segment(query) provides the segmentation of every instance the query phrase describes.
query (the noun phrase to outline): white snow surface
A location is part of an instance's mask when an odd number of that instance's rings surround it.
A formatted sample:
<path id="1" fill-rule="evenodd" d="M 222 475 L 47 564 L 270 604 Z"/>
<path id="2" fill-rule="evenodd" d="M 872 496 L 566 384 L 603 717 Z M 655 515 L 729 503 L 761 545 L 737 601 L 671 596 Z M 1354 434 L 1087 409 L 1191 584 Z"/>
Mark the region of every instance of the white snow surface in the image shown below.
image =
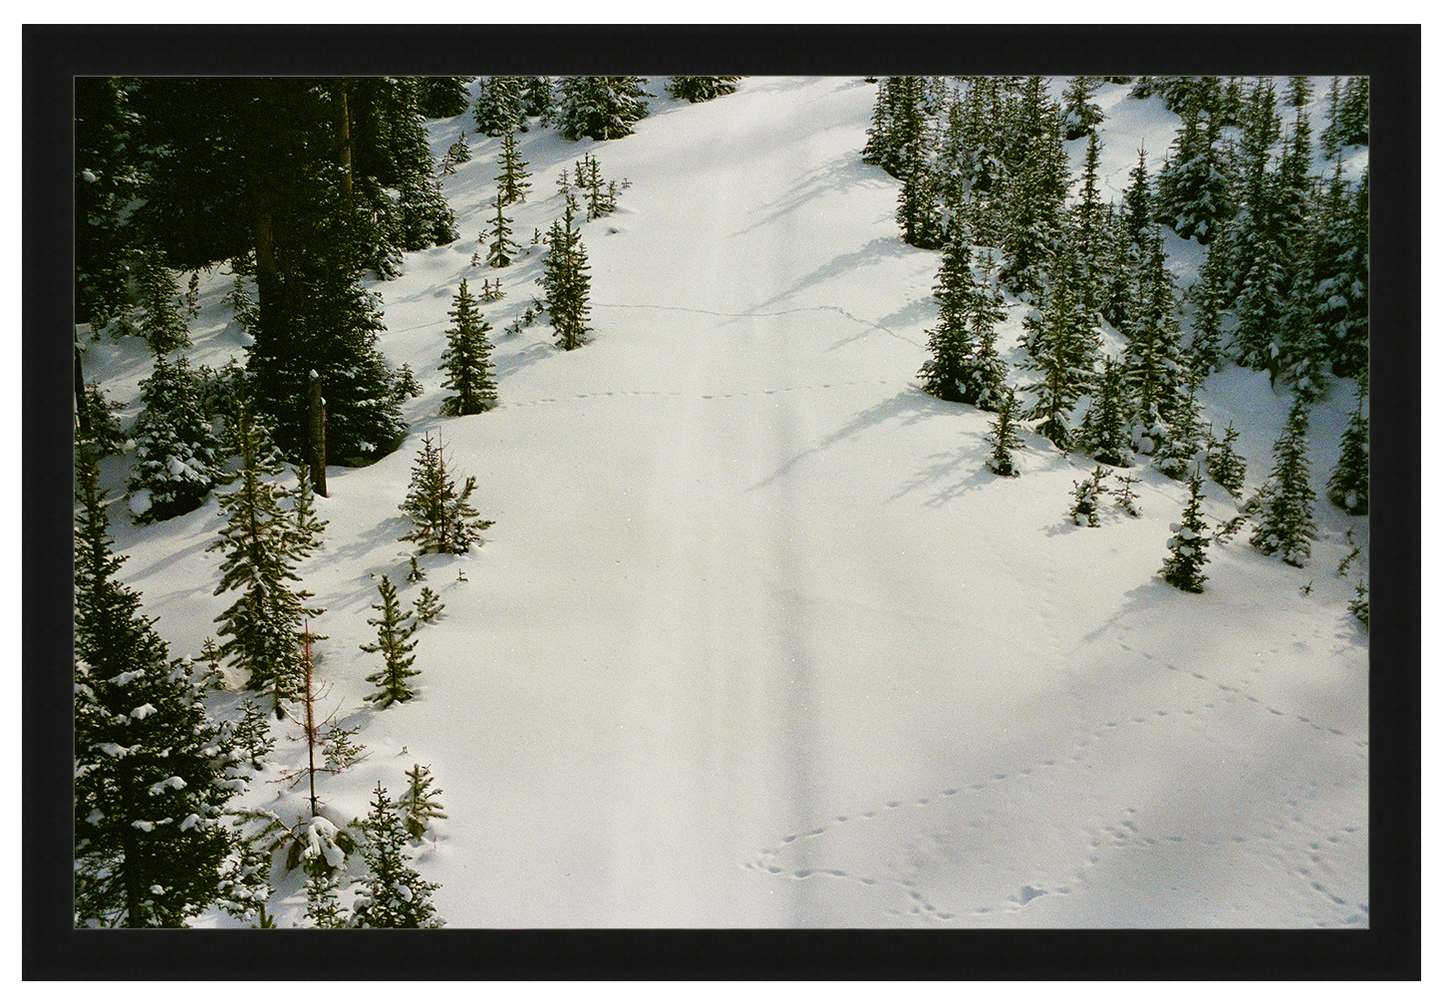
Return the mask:
<path id="1" fill-rule="evenodd" d="M 401 450 L 365 469 L 330 468 L 323 547 L 302 569 L 317 606 L 323 704 L 368 747 L 361 763 L 316 785 L 331 822 L 363 818 L 378 780 L 397 798 L 414 763 L 431 767 L 446 816 L 411 853 L 452 927 L 1337 927 L 1369 925 L 1367 636 L 1345 607 L 1368 560 L 1367 519 L 1350 519 L 1323 500 L 1354 390 L 1341 383 L 1315 408 L 1311 433 L 1319 538 L 1303 571 L 1251 550 L 1246 534 L 1209 547 L 1204 594 L 1177 592 L 1157 576 L 1188 487 L 1138 465 L 1138 519 L 1103 499 L 1099 529 L 1071 522 L 1072 487 L 1095 467 L 1026 431 L 1019 478 L 997 478 L 986 468 L 988 414 L 928 397 L 918 389 L 939 254 L 906 247 L 893 220 L 899 183 L 859 160 L 877 89 L 855 78 L 745 78 L 736 94 L 694 106 L 658 97 L 632 137 L 572 145 L 537 127 L 519 137 L 534 189 L 511 213 L 522 243 L 561 214 L 554 179 L 590 150 L 607 178 L 631 180 L 616 213 L 582 226 L 593 277 L 591 343 L 570 354 L 555 348 L 544 324 L 502 334 L 537 294 L 541 247 L 502 270 L 469 266 L 492 199 L 499 141 L 476 136 L 469 114 L 429 126 L 438 156 L 465 130 L 474 158 L 441 180 L 463 237 L 452 245 L 407 255 L 403 277 L 373 285 L 386 304 L 385 355 L 411 366 L 427 391 L 406 405 L 413 432 Z M 479 478 L 473 501 L 495 524 L 468 556 L 419 559 L 446 611 L 416 636 L 417 698 L 382 711 L 362 701 L 379 658 L 361 652 L 383 573 L 415 604 L 400 505 L 423 432 L 440 432 L 454 472 Z M 176 653 L 198 652 L 230 597 L 213 597 L 219 554 L 205 552 L 223 522 L 213 498 L 195 512 L 144 527 L 112 513 L 122 570 Z M 461 281 L 503 280 L 506 298 L 487 305 L 501 404 L 482 416 L 441 419 L 440 360 L 451 299 Z M 1259 374 L 1228 368 L 1205 383 L 1201 400 L 1217 430 L 1234 420 L 1251 493 L 1263 479 L 1289 402 Z M 1178 123 L 1161 105 L 1103 90 L 1105 175 L 1119 191 L 1143 141 L 1156 166 Z M 299 727 L 284 723 L 269 766 L 242 799 L 297 823 L 310 818 L 304 791 L 274 778 L 307 763 Z M 214 364 L 241 353 L 243 334 L 221 301 L 233 280 L 225 266 L 205 277 L 191 360 Z M 148 356 L 138 339 L 89 342 L 86 366 L 133 415 Z M 282 926 L 303 922 L 304 881 L 279 870 L 273 910 Z M 999 342 L 1016 366 L 1024 307 L 1014 305 Z M 1206 516 L 1215 523 L 1238 512 L 1227 493 L 1207 483 Z M 1202 258 L 1194 242 L 1172 242 L 1177 272 L 1190 276 Z M 1336 577 L 1350 528 L 1365 551 L 1347 577 Z M 122 494 L 128 458 L 103 469 L 112 497 Z M 217 698 L 217 713 L 234 716 L 238 692 Z M 216 911 L 199 926 L 244 925 Z"/>

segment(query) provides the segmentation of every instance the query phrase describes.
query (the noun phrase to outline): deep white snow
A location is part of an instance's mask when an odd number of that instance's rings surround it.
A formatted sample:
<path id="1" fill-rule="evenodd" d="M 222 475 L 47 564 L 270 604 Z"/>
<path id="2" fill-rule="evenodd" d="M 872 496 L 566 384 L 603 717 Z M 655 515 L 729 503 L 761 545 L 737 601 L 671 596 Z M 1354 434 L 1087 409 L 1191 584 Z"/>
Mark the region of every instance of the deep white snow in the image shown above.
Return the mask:
<path id="1" fill-rule="evenodd" d="M 510 214 L 522 244 L 561 213 L 555 177 L 591 150 L 606 177 L 631 180 L 616 213 L 582 226 L 592 273 L 592 343 L 570 354 L 555 348 L 544 323 L 502 335 L 539 291 L 540 246 L 502 271 L 470 266 L 494 190 L 498 142 L 475 137 L 470 115 L 431 124 L 438 157 L 466 129 L 474 158 L 442 181 L 463 237 L 453 245 L 408 255 L 403 277 L 375 285 L 386 303 L 385 355 L 411 365 L 427 392 L 406 406 L 413 433 L 401 450 L 365 469 L 330 468 L 324 546 L 303 570 L 320 607 L 322 712 L 360 730 L 367 758 L 317 786 L 333 823 L 363 816 L 377 780 L 398 795 L 413 764 L 430 766 L 447 816 L 413 853 L 449 926 L 1358 927 L 1369 924 L 1367 636 L 1345 607 L 1368 563 L 1367 519 L 1349 519 L 1323 500 L 1355 389 L 1343 383 L 1315 408 L 1311 434 L 1319 539 L 1302 571 L 1234 542 L 1210 547 L 1205 594 L 1181 594 L 1157 577 L 1188 489 L 1141 464 L 1138 519 L 1104 500 L 1102 528 L 1071 522 L 1072 487 L 1095 467 L 1025 431 L 1019 479 L 986 470 L 988 415 L 919 392 L 938 254 L 904 246 L 893 218 L 899 183 L 859 160 L 877 89 L 855 78 L 749 78 L 736 94 L 694 106 L 659 97 L 632 137 L 572 145 L 537 127 L 520 138 L 534 189 Z M 423 432 L 439 432 L 456 472 L 479 477 L 475 503 L 495 524 L 471 555 L 420 559 L 446 610 L 417 636 L 418 698 L 382 711 L 362 702 L 380 658 L 360 652 L 383 573 L 415 604 L 400 505 Z M 111 514 L 123 570 L 176 653 L 197 654 L 229 598 L 216 596 L 218 511 L 214 498 L 195 513 L 136 528 L 118 501 Z M 486 306 L 501 404 L 483 416 L 442 419 L 439 363 L 451 299 L 461 278 L 503 281 L 506 298 Z M 1207 419 L 1240 428 L 1250 493 L 1262 482 L 1289 402 L 1261 375 L 1228 367 L 1204 386 Z M 1121 193 L 1142 141 L 1157 168 L 1178 122 L 1158 104 L 1103 89 L 1106 199 Z M 191 361 L 215 365 L 242 352 L 244 336 L 221 301 L 232 281 L 224 267 L 206 279 Z M 277 751 L 244 799 L 301 823 L 306 787 L 272 781 L 306 763 L 297 727 L 285 724 Z M 137 340 L 90 342 L 84 365 L 134 415 L 149 355 Z M 279 872 L 275 909 L 282 926 L 303 922 L 304 883 Z M 1021 385 L 1023 305 L 1013 305 L 999 338 Z M 1202 259 L 1197 244 L 1175 241 L 1174 269 L 1187 282 Z M 1236 514 L 1236 503 L 1211 483 L 1205 512 L 1214 522 Z M 1365 550 L 1348 577 L 1336 577 L 1350 528 Z M 120 502 L 128 459 L 110 459 L 103 475 Z M 240 925 L 215 913 L 200 925 Z"/>

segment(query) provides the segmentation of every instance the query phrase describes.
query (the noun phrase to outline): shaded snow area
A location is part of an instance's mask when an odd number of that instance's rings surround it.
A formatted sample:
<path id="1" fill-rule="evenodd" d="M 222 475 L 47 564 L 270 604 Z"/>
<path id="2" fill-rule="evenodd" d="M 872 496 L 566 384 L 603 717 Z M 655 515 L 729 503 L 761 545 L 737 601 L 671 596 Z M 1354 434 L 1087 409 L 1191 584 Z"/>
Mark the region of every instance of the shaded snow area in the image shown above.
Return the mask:
<path id="1" fill-rule="evenodd" d="M 735 94 L 694 106 L 659 97 L 632 137 L 572 144 L 538 127 L 518 137 L 534 188 L 510 213 L 523 248 L 562 213 L 555 178 L 591 151 L 607 178 L 629 180 L 614 214 L 581 225 L 593 277 L 591 343 L 563 353 L 544 322 L 503 334 L 540 293 L 540 245 L 503 270 L 470 265 L 491 211 L 500 141 L 476 136 L 470 114 L 429 124 L 438 158 L 465 129 L 474 158 L 441 180 L 463 237 L 452 245 L 407 255 L 402 277 L 372 284 L 385 302 L 384 355 L 413 369 L 426 391 L 405 405 L 412 432 L 401 449 L 366 469 L 330 468 L 323 547 L 301 568 L 320 615 L 322 704 L 367 747 L 359 764 L 317 784 L 331 821 L 363 817 L 376 782 L 398 795 L 413 764 L 430 766 L 447 818 L 411 854 L 451 927 L 1355 927 L 1369 925 L 1367 635 L 1347 609 L 1356 581 L 1334 571 L 1369 528 L 1324 500 L 1355 389 L 1343 382 L 1313 408 L 1311 446 L 1319 537 L 1302 571 L 1251 549 L 1247 532 L 1210 548 L 1203 595 L 1175 591 L 1157 576 L 1189 488 L 1139 464 L 1139 518 L 1105 501 L 1097 529 L 1070 520 L 1073 484 L 1095 468 L 1025 429 L 1016 480 L 987 470 L 989 415 L 919 391 L 939 255 L 905 246 L 894 219 L 900 183 L 860 159 L 877 87 L 853 78 L 744 78 Z M 455 472 L 479 478 L 473 502 L 494 525 L 471 554 L 418 560 L 446 611 L 416 636 L 417 698 L 383 710 L 363 702 L 381 658 L 362 652 L 383 574 L 415 605 L 401 503 L 425 432 L 439 433 Z M 129 456 L 104 467 L 122 571 L 177 654 L 197 654 L 229 598 L 213 596 L 219 556 L 204 551 L 223 525 L 214 498 L 185 516 L 136 528 L 120 502 Z M 500 406 L 482 415 L 443 420 L 440 363 L 451 300 L 464 276 L 474 293 L 500 278 L 505 297 L 481 306 L 491 326 Z M 1207 421 L 1240 429 L 1248 496 L 1265 478 L 1289 402 L 1263 375 L 1228 365 L 1200 390 Z M 1142 140 L 1156 168 L 1179 122 L 1159 104 L 1104 86 L 1104 198 L 1119 198 Z M 222 301 L 233 280 L 224 266 L 204 280 L 192 362 L 214 364 L 241 354 L 245 336 Z M 149 355 L 138 338 L 91 343 L 85 364 L 133 419 Z M 295 820 L 306 789 L 271 780 L 306 764 L 299 730 L 290 724 L 244 800 Z M 281 926 L 303 923 L 304 878 L 279 874 L 273 908 Z M 998 342 L 1021 386 L 1024 306 L 1012 303 Z M 1170 238 L 1176 274 L 1190 280 L 1203 257 L 1197 244 Z M 1203 510 L 1213 524 L 1237 514 L 1237 502 L 1209 483 Z M 232 717 L 240 692 L 218 696 L 217 713 Z M 202 926 L 240 926 L 217 911 Z M 1077 170 L 1084 141 L 1067 145 Z"/>

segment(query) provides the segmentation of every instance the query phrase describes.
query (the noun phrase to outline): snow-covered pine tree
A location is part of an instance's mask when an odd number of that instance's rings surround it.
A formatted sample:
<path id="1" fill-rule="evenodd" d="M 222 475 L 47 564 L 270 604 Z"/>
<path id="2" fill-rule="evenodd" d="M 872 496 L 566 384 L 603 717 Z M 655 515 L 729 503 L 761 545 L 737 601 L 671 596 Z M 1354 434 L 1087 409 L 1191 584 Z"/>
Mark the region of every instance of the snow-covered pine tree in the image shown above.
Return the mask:
<path id="1" fill-rule="evenodd" d="M 524 116 L 539 118 L 544 125 L 549 121 L 554 109 L 554 93 L 551 79 L 546 76 L 525 76 L 520 78 Z"/>
<path id="2" fill-rule="evenodd" d="M 1209 477 L 1235 497 L 1239 497 L 1243 490 L 1246 467 L 1246 462 L 1233 447 L 1240 433 L 1229 421 L 1226 426 L 1223 436 L 1216 442 L 1211 435 L 1209 443 L 1207 469 Z"/>
<path id="3" fill-rule="evenodd" d="M 284 716 L 282 702 L 296 695 L 304 620 L 321 612 L 304 604 L 310 593 L 291 586 L 300 580 L 294 568 L 311 549 L 292 516 L 281 507 L 287 494 L 275 479 L 283 469 L 264 426 L 253 416 L 251 403 L 242 395 L 237 398 L 230 421 L 233 440 L 240 453 L 240 468 L 233 478 L 233 488 L 219 495 L 221 510 L 227 522 L 207 551 L 222 551 L 221 576 L 215 595 L 237 590 L 241 592 L 218 618 L 221 640 L 219 653 L 247 674 L 246 689 L 269 692 L 276 717 Z"/>
<path id="4" fill-rule="evenodd" d="M 1225 306 L 1225 285 L 1221 270 L 1226 258 L 1219 242 L 1212 242 L 1209 248 L 1197 282 L 1189 289 L 1189 300 L 1193 303 L 1192 334 L 1187 353 L 1190 364 L 1199 376 L 1207 376 L 1219 369 L 1221 352 L 1221 315 Z"/>
<path id="5" fill-rule="evenodd" d="M 1341 97 L 1337 116 L 1335 120 L 1339 142 L 1345 146 L 1359 145 L 1364 146 L 1369 144 L 1369 77 L 1354 76 L 1347 79 Z"/>
<path id="6" fill-rule="evenodd" d="M 407 772 L 407 790 L 395 801 L 395 806 L 402 819 L 404 827 L 413 840 L 421 840 L 433 819 L 444 819 L 448 817 L 442 810 L 442 804 L 435 798 L 443 792 L 435 784 L 428 767 L 415 763 L 413 769 Z"/>
<path id="7" fill-rule="evenodd" d="M 999 400 L 998 410 L 985 440 L 992 445 L 992 451 L 986 462 L 991 471 L 1000 476 L 1014 477 L 1020 474 L 1012 455 L 1012 451 L 1024 445 L 1017 431 L 1019 408 L 1015 394 L 1011 388 L 1005 388 Z"/>
<path id="8" fill-rule="evenodd" d="M 1183 387 L 1189 371 L 1182 361 L 1179 324 L 1175 312 L 1177 303 L 1171 274 L 1167 269 L 1162 237 L 1157 224 L 1150 224 L 1129 313 L 1131 322 L 1126 330 L 1125 378 L 1132 401 L 1136 404 L 1141 426 L 1154 445 L 1145 445 L 1140 441 L 1140 450 L 1152 454 L 1161 444 L 1146 431 L 1157 421 L 1167 420 L 1184 394 Z"/>
<path id="9" fill-rule="evenodd" d="M 667 93 L 672 97 L 694 103 L 711 100 L 720 96 L 735 93 L 738 76 L 673 76 L 668 79 Z"/>
<path id="10" fill-rule="evenodd" d="M 401 238 L 404 249 L 413 251 L 449 244 L 459 236 L 452 210 L 440 190 L 435 162 L 429 144 L 419 103 L 418 87 L 415 78 L 400 78 L 385 92 L 389 100 L 384 110 L 393 144 L 393 157 L 399 176 L 396 183 Z"/>
<path id="11" fill-rule="evenodd" d="M 1315 495 L 1310 483 L 1310 468 L 1308 452 L 1309 407 L 1304 400 L 1296 398 L 1293 402 L 1287 421 L 1274 447 L 1274 467 L 1259 496 L 1263 512 L 1250 539 L 1251 545 L 1267 555 L 1277 555 L 1290 565 L 1300 567 L 1308 562 L 1316 529 L 1312 508 Z"/>
<path id="12" fill-rule="evenodd" d="M 455 175 L 456 165 L 470 161 L 472 156 L 465 131 L 462 131 L 457 139 L 448 149 L 438 166 L 439 172 L 444 175 Z"/>
<path id="13" fill-rule="evenodd" d="M 468 476 L 460 493 L 447 470 L 441 444 L 433 444 L 428 432 L 413 467 L 408 494 L 400 508 L 416 526 L 400 540 L 415 542 L 421 554 L 432 552 L 461 554 L 468 551 L 472 543 L 480 541 L 480 533 L 492 525 L 493 521 L 480 519 L 469 499 L 476 487 L 476 476 Z"/>
<path id="14" fill-rule="evenodd" d="M 153 353 L 160 357 L 190 345 L 188 328 L 181 314 L 182 301 L 180 288 L 174 272 L 167 263 L 165 253 L 157 248 L 136 251 L 134 268 L 138 276 L 139 308 L 135 326 L 148 343 Z"/>
<path id="15" fill-rule="evenodd" d="M 1133 465 L 1134 455 L 1129 434 L 1129 422 L 1133 412 L 1124 380 L 1122 364 L 1116 358 L 1107 356 L 1103 360 L 1103 368 L 1092 389 L 1092 402 L 1081 423 L 1075 439 L 1076 446 L 1097 461 L 1113 466 Z"/>
<path id="16" fill-rule="evenodd" d="M 965 242 L 957 241 L 948 245 L 944 250 L 933 293 L 939 314 L 938 325 L 926 331 L 930 357 L 918 374 L 924 391 L 946 401 L 963 402 L 968 391 L 964 371 L 965 362 L 973 353 L 967 322 L 967 308 L 974 281 L 970 265 L 970 247 Z"/>
<path id="17" fill-rule="evenodd" d="M 516 243 L 511 240 L 511 218 L 506 217 L 503 212 L 504 203 L 500 191 L 493 199 L 494 214 L 491 229 L 479 239 L 479 243 L 490 238 L 486 263 L 493 268 L 503 268 L 511 264 L 513 254 L 518 250 Z"/>
<path id="18" fill-rule="evenodd" d="M 1347 513 L 1357 515 L 1369 514 L 1369 422 L 1364 410 L 1364 403 L 1367 386 L 1362 385 L 1358 387 L 1356 408 L 1341 437 L 1339 461 L 1327 484 L 1327 495 L 1332 502 Z"/>
<path id="19" fill-rule="evenodd" d="M 1358 619 L 1368 632 L 1369 624 L 1369 593 L 1366 580 L 1362 579 L 1357 584 L 1355 596 L 1348 605 L 1348 610 Z"/>
<path id="20" fill-rule="evenodd" d="M 1108 245 L 1104 231 L 1105 221 L 1099 188 L 1100 150 L 1097 132 L 1090 129 L 1084 157 L 1081 197 L 1073 209 L 1073 227 L 1080 266 L 1080 299 L 1083 310 L 1091 315 L 1100 310 L 1103 304 L 1103 289 L 1107 268 L 1106 256 Z"/>
<path id="21" fill-rule="evenodd" d="M 574 141 L 584 138 L 606 140 L 631 135 L 633 123 L 647 115 L 646 93 L 642 88 L 642 78 L 633 76 L 594 77 L 567 76 L 560 79 L 556 97 L 555 121 L 559 132 L 566 140 Z"/>
<path id="22" fill-rule="evenodd" d="M 1071 79 L 1064 92 L 1063 107 L 1064 139 L 1068 141 L 1079 139 L 1094 132 L 1094 127 L 1105 119 L 1102 109 L 1091 100 L 1100 82 L 1100 77 L 1076 76 Z"/>
<path id="23" fill-rule="evenodd" d="M 296 466 L 297 485 L 291 496 L 292 501 L 291 512 L 295 535 L 294 554 L 298 560 L 307 558 L 320 547 L 322 534 L 329 523 L 317 515 L 315 508 L 315 494 L 312 486 L 309 466 Z"/>
<path id="24" fill-rule="evenodd" d="M 253 771 L 262 771 L 266 757 L 275 745 L 266 713 L 251 695 L 246 695 L 242 701 L 240 716 L 232 733 L 233 742 L 237 751 Z"/>
<path id="25" fill-rule="evenodd" d="M 1205 434 L 1200 418 L 1200 412 L 1194 384 L 1190 383 L 1178 396 L 1167 418 L 1169 434 L 1168 441 L 1157 449 L 1155 465 L 1163 473 L 1174 479 L 1185 479 L 1190 471 L 1198 467 L 1199 453 L 1206 448 Z"/>
<path id="26" fill-rule="evenodd" d="M 368 624 L 377 627 L 377 641 L 373 644 L 361 644 L 361 650 L 367 653 L 381 653 L 385 662 L 382 668 L 365 679 L 378 686 L 378 691 L 365 697 L 366 702 L 376 702 L 384 707 L 413 698 L 414 692 L 407 680 L 420 672 L 414 668 L 414 655 L 415 641 L 411 639 L 415 631 L 412 611 L 401 611 L 396 588 L 384 574 L 378 587 L 382 600 L 372 607 L 380 614 L 377 618 L 367 619 Z"/>
<path id="27" fill-rule="evenodd" d="M 478 86 L 478 95 L 475 108 L 475 122 L 479 132 L 492 137 L 501 137 L 510 131 L 525 130 L 525 114 L 523 104 L 522 78 L 502 76 L 482 77 Z"/>
<path id="28" fill-rule="evenodd" d="M 1100 527 L 1099 506 L 1099 499 L 1106 473 L 1102 466 L 1096 466 L 1094 472 L 1084 481 L 1074 481 L 1073 506 L 1070 512 L 1070 516 L 1076 526 Z"/>
<path id="29" fill-rule="evenodd" d="M 473 78 L 468 76 L 430 76 L 421 78 L 417 81 L 419 110 L 425 118 L 449 118 L 460 115 L 467 111 L 470 101 L 467 89 Z"/>
<path id="30" fill-rule="evenodd" d="M 587 264 L 586 251 L 575 223 L 576 199 L 569 191 L 564 198 L 564 216 L 550 227 L 548 238 L 548 248 L 540 281 L 545 291 L 548 311 L 556 338 L 556 345 L 565 350 L 573 350 L 585 344 L 589 314 L 587 299 L 590 288 L 590 275 L 586 272 Z"/>
<path id="31" fill-rule="evenodd" d="M 437 593 L 427 586 L 423 586 L 419 595 L 415 609 L 417 617 L 422 623 L 430 624 L 435 622 L 444 609 L 444 605 Z"/>
<path id="32" fill-rule="evenodd" d="M 492 347 L 487 335 L 490 329 L 463 277 L 449 315 L 454 325 L 445 332 L 449 343 L 440 363 L 448 376 L 442 386 L 454 392 L 443 401 L 443 413 L 453 416 L 470 415 L 491 409 L 497 403 L 497 387 L 491 375 L 490 355 Z"/>
<path id="33" fill-rule="evenodd" d="M 327 869 L 328 865 L 324 857 L 312 857 L 307 861 L 306 906 L 304 917 L 316 928 L 345 928 L 347 918 L 341 908 L 338 893 L 337 871 Z"/>
<path id="34" fill-rule="evenodd" d="M 1094 362 L 1099 348 L 1099 338 L 1094 318 L 1084 313 L 1078 297 L 1078 264 L 1071 244 L 1066 242 L 1055 249 L 1051 269 L 1054 279 L 1045 296 L 1040 315 L 1027 320 L 1026 344 L 1042 372 L 1040 380 L 1025 388 L 1036 396 L 1031 418 L 1041 420 L 1037 430 L 1062 450 L 1072 445 L 1070 416 L 1079 399 L 1090 391 L 1095 381 Z"/>
<path id="35" fill-rule="evenodd" d="M 76 438 L 85 440 L 98 459 L 116 454 L 123 448 L 126 438 L 117 417 L 119 404 L 109 397 L 95 379 L 84 386 L 77 408 L 77 421 Z"/>
<path id="36" fill-rule="evenodd" d="M 528 162 L 521 161 L 518 151 L 515 132 L 510 129 L 502 134 L 501 150 L 499 154 L 500 172 L 496 179 L 498 190 L 498 198 L 503 206 L 524 202 L 532 184 L 528 181 L 530 174 L 526 169 Z"/>
<path id="37" fill-rule="evenodd" d="M 1202 477 L 1196 468 L 1189 477 L 1190 496 L 1179 522 L 1171 524 L 1172 537 L 1166 543 L 1169 553 L 1160 572 L 1166 582 L 1180 590 L 1201 594 L 1206 577 L 1203 572 L 1203 566 L 1209 560 L 1205 553 L 1208 540 L 1205 521 L 1201 513 L 1202 495 Z"/>
<path id="38" fill-rule="evenodd" d="M 128 484 L 130 510 L 139 524 L 166 519 L 194 510 L 205 500 L 218 479 L 217 441 L 206 415 L 200 407 L 200 388 L 196 373 L 183 357 L 157 356 L 151 375 L 141 383 L 143 407 L 133 431 L 138 461 Z"/>
<path id="39" fill-rule="evenodd" d="M 123 558 L 112 553 L 106 511 L 93 458 L 83 450 L 77 463 L 77 513 L 74 528 L 75 590 L 74 704 L 75 925 L 79 927 L 177 927 L 227 894 L 234 840 L 225 821 L 225 805 L 245 784 L 227 731 L 205 712 L 203 689 L 188 664 L 170 661 L 165 643 L 140 612 L 141 596 L 115 579 Z"/>
<path id="40" fill-rule="evenodd" d="M 360 824 L 365 840 L 362 851 L 367 870 L 360 882 L 361 895 L 355 902 L 348 924 L 351 928 L 439 928 L 446 923 L 437 915 L 430 896 L 438 886 L 423 879 L 410 864 L 404 850 L 408 834 L 384 787 L 378 781 L 366 819 Z"/>
<path id="41" fill-rule="evenodd" d="M 1169 159 L 1159 175 L 1156 217 L 1184 238 L 1193 238 L 1204 244 L 1210 243 L 1223 223 L 1233 216 L 1234 208 L 1230 200 L 1231 182 L 1225 157 L 1221 147 L 1221 124 L 1213 109 L 1218 105 L 1217 96 L 1209 91 L 1196 91 L 1187 101 L 1181 113 L 1184 119 L 1183 127 L 1176 138 Z M 1217 89 L 1217 78 L 1204 78 L 1214 81 Z"/>
<path id="42" fill-rule="evenodd" d="M 1049 283 L 1050 261 L 1064 231 L 1068 170 L 1062 142 L 1061 116 L 1057 103 L 1048 98 L 1043 77 L 1028 77 L 1007 127 L 1009 175 L 1004 199 L 1001 244 L 1004 256 L 999 281 L 1018 294 L 1041 295 Z"/>

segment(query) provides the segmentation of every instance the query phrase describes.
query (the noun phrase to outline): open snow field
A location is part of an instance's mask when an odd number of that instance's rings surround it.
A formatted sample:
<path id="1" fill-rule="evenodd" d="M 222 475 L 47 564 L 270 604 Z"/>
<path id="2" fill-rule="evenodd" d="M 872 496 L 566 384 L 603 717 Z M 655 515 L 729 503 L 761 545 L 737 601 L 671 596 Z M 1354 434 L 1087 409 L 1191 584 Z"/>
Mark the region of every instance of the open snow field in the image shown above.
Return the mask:
<path id="1" fill-rule="evenodd" d="M 570 354 L 554 348 L 545 324 L 502 335 L 539 291 L 541 246 L 502 271 L 469 265 L 493 195 L 498 142 L 474 136 L 470 115 L 431 124 L 438 156 L 466 129 L 474 158 L 442 181 L 463 239 L 407 257 L 404 276 L 383 284 L 386 357 L 413 367 L 427 392 L 407 405 L 413 433 L 401 450 L 365 469 L 330 469 L 324 547 L 302 570 L 321 608 L 323 711 L 363 730 L 367 759 L 318 787 L 334 820 L 361 816 L 378 779 L 395 795 L 413 763 L 428 765 L 444 793 L 438 841 L 414 849 L 450 927 L 1356 927 L 1369 925 L 1367 635 L 1345 608 L 1356 582 L 1334 569 L 1369 527 L 1322 502 L 1354 391 L 1343 384 L 1316 407 L 1311 428 L 1320 538 L 1304 571 L 1254 552 L 1245 535 L 1211 549 L 1204 595 L 1181 594 L 1157 578 L 1188 487 L 1139 466 L 1141 518 L 1107 506 L 1102 528 L 1076 527 L 1068 517 L 1072 486 L 1095 467 L 1026 432 L 1020 479 L 999 479 L 985 468 L 987 415 L 919 392 L 938 254 L 904 246 L 893 219 L 899 183 L 859 160 L 877 89 L 855 78 L 749 78 L 734 95 L 693 106 L 660 97 L 630 138 L 572 145 L 537 127 L 519 138 L 534 189 L 511 213 L 521 243 L 561 214 L 556 176 L 591 150 L 607 178 L 630 179 L 617 213 L 582 226 L 592 274 L 592 343 Z M 401 504 L 421 435 L 439 431 L 456 472 L 478 476 L 481 515 L 497 522 L 471 555 L 420 560 L 447 610 L 417 636 L 418 699 L 382 712 L 362 702 L 378 659 L 361 651 L 383 573 L 413 602 Z M 198 653 L 227 599 L 212 597 L 218 554 L 204 552 L 222 525 L 214 499 L 195 513 L 140 529 L 112 510 L 122 572 L 177 653 Z M 501 406 L 479 417 L 440 418 L 445 316 L 460 279 L 501 281 L 508 296 L 487 306 Z M 1203 388 L 1207 419 L 1240 427 L 1250 493 L 1262 482 L 1288 403 L 1259 375 L 1228 367 Z M 1121 191 L 1142 139 L 1156 167 L 1178 122 L 1159 105 L 1103 89 L 1105 178 Z M 224 268 L 209 278 L 191 360 L 213 364 L 240 352 L 242 335 L 220 301 L 232 282 Z M 90 344 L 84 366 L 133 411 L 147 356 L 139 340 Z M 305 760 L 296 729 L 282 726 L 273 772 L 260 774 L 247 799 L 295 817 L 305 791 L 268 781 Z M 280 925 L 301 922 L 305 889 L 295 874 L 277 886 Z M 1016 366 L 1024 307 L 1013 306 L 998 343 Z M 1210 484 L 1209 518 L 1232 517 L 1237 504 Z M 1198 246 L 1177 241 L 1179 274 L 1192 277 Z M 124 486 L 123 460 L 104 470 L 114 494 Z"/>

